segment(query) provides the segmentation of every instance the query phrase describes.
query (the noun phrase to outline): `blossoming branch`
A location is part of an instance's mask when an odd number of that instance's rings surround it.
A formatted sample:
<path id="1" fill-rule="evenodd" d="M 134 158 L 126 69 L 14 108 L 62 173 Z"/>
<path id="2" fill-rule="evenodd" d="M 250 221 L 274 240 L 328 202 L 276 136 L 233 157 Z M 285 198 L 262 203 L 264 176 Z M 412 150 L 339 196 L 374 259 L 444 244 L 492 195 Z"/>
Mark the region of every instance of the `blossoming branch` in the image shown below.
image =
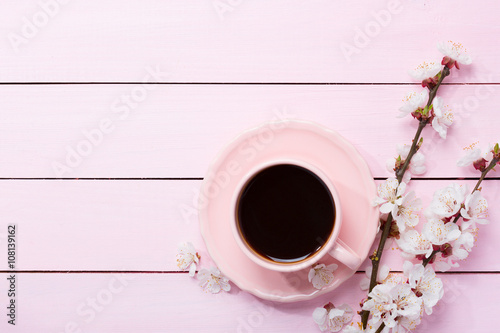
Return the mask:
<path id="1" fill-rule="evenodd" d="M 432 201 L 423 214 L 427 221 L 420 232 L 416 228 L 419 222 L 419 211 L 424 207 L 414 191 L 405 192 L 412 175 L 420 175 L 426 171 L 425 157 L 419 150 L 423 143 L 421 136 L 423 128 L 430 125 L 444 140 L 453 121 L 453 116 L 437 93 L 444 79 L 450 75 L 451 70 L 471 63 L 471 58 L 461 44 L 448 42 L 438 44 L 438 49 L 444 54 L 441 63 L 425 62 L 409 73 L 422 83 L 423 90 L 410 93 L 404 98 L 399 117 L 410 115 L 418 121 L 418 127 L 412 143 L 397 146 L 397 157 L 388 162 L 388 168 L 396 175 L 378 186 L 378 195 L 373 204 L 380 206 L 381 218 L 381 235 L 378 247 L 370 258 L 372 265 L 367 271 L 367 277 L 361 281 L 361 289 L 368 289 L 368 298 L 362 302 L 361 321 L 346 326 L 343 332 L 405 332 L 415 329 L 424 313 L 428 315 L 432 314 L 433 308 L 443 296 L 443 283 L 436 275 L 434 270 L 445 271 L 458 266 L 458 261 L 466 258 L 474 245 L 478 224 L 487 224 L 487 202 L 480 190 L 481 182 L 500 160 L 500 149 L 498 143 L 490 146 L 485 155 L 478 149 L 473 149 L 458 162 L 459 166 L 473 165 L 475 169 L 481 172 L 481 176 L 473 190 L 469 192 L 466 186 L 452 184 L 435 192 Z M 345 303 L 337 308 L 330 303 L 319 309 L 312 315 L 322 331 L 339 332 L 347 319 L 346 315 L 353 312 Z M 389 274 L 389 267 L 380 265 L 387 238 L 394 238 L 404 257 L 415 262 L 405 261 L 402 275 Z"/>

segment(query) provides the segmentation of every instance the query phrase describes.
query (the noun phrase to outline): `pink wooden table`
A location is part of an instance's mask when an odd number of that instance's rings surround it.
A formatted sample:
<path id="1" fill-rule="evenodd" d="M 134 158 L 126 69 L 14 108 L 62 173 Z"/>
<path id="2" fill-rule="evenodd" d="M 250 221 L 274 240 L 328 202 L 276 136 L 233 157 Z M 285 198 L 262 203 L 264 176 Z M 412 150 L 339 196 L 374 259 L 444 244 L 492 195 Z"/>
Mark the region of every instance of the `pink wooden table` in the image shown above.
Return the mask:
<path id="1" fill-rule="evenodd" d="M 336 291 L 309 301 L 287 304 L 265 302 L 233 286 L 231 293 L 206 294 L 175 264 L 176 244 L 189 240 L 200 250 L 204 266 L 211 264 L 199 231 L 195 199 L 208 165 L 224 145 L 242 131 L 266 121 L 286 117 L 315 121 L 335 130 L 353 143 L 368 163 L 377 181 L 389 176 L 384 162 L 395 154 L 395 144 L 411 140 L 417 124 L 409 118 L 396 119 L 402 96 L 419 85 L 408 77 L 406 72 L 424 60 L 440 60 L 435 44 L 443 40 L 461 41 L 475 60 L 452 76 L 440 92 L 455 112 L 455 122 L 445 142 L 430 128 L 424 130 L 428 172 L 411 183 L 427 205 L 434 190 L 453 182 L 473 184 L 478 174 L 455 166 L 463 148 L 477 141 L 482 147 L 499 139 L 500 71 L 499 22 L 500 4 L 497 0 L 471 1 L 310 1 L 219 0 L 201 1 L 171 0 L 117 1 L 20 0 L 0 2 L 0 332 L 319 332 L 311 317 L 313 309 L 330 301 L 338 304 L 349 302 L 354 309 L 365 294 L 357 286 L 365 273 L 359 272 Z M 477 246 L 461 267 L 440 276 L 445 284 L 445 295 L 432 317 L 425 317 L 417 332 L 494 332 L 500 288 L 500 196 L 500 177 L 486 180 L 483 191 L 489 202 L 491 224 L 480 229 Z M 16 224 L 16 326 L 7 324 L 8 277 L 13 274 L 7 263 L 7 231 L 10 224 Z M 402 261 L 397 250 L 390 250 L 385 259 L 394 271 L 401 270 Z"/>

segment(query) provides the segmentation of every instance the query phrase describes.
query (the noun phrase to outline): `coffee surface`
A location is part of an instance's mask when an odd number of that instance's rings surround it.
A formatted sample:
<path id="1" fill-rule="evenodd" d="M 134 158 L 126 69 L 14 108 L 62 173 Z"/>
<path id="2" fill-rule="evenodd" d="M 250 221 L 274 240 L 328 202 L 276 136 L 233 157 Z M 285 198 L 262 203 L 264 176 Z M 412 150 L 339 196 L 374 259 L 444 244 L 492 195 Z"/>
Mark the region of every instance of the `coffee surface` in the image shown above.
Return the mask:
<path id="1" fill-rule="evenodd" d="M 325 183 L 312 172 L 302 167 L 286 164 L 266 168 L 254 176 L 247 184 L 243 190 L 237 205 L 237 211 L 238 225 L 243 238 L 252 249 L 261 256 L 276 262 L 296 262 L 307 258 L 319 250 L 329 238 L 334 226 L 335 210 L 332 197 Z"/>

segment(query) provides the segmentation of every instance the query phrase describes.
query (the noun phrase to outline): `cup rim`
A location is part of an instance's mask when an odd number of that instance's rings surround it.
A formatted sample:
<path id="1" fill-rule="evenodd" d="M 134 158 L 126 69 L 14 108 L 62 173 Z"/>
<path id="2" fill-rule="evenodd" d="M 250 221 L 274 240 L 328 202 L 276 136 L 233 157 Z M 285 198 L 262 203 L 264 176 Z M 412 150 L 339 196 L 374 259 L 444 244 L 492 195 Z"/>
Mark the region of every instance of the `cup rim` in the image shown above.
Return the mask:
<path id="1" fill-rule="evenodd" d="M 245 254 L 250 259 L 255 263 L 267 269 L 282 272 L 288 272 L 297 271 L 312 266 L 328 253 L 333 247 L 340 231 L 342 221 L 341 202 L 337 190 L 331 181 L 324 172 L 314 165 L 302 160 L 290 158 L 283 158 L 279 159 L 274 159 L 260 164 L 251 169 L 239 182 L 232 196 L 230 208 L 232 210 L 231 214 L 232 218 L 231 225 L 233 236 L 238 246 Z M 298 166 L 310 171 L 323 181 L 330 193 L 332 199 L 335 212 L 334 227 L 327 240 L 317 252 L 307 258 L 291 263 L 281 263 L 272 261 L 263 257 L 255 252 L 244 240 L 238 227 L 237 206 L 243 190 L 250 180 L 261 171 L 270 167 L 285 164 Z"/>

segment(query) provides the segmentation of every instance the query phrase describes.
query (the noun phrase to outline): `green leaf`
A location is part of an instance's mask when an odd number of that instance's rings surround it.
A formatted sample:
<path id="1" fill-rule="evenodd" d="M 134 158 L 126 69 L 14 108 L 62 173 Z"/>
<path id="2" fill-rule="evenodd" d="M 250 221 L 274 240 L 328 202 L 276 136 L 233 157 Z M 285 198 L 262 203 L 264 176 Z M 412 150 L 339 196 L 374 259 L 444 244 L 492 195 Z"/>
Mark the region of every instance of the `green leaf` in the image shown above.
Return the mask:
<path id="1" fill-rule="evenodd" d="M 424 116 L 428 116 L 429 113 L 429 109 L 433 107 L 432 103 L 429 108 L 427 105 L 421 112 L 422 115 Z"/>
<path id="2" fill-rule="evenodd" d="M 499 143 L 496 143 L 495 147 L 494 145 L 494 154 L 498 154 L 500 150 Z"/>

